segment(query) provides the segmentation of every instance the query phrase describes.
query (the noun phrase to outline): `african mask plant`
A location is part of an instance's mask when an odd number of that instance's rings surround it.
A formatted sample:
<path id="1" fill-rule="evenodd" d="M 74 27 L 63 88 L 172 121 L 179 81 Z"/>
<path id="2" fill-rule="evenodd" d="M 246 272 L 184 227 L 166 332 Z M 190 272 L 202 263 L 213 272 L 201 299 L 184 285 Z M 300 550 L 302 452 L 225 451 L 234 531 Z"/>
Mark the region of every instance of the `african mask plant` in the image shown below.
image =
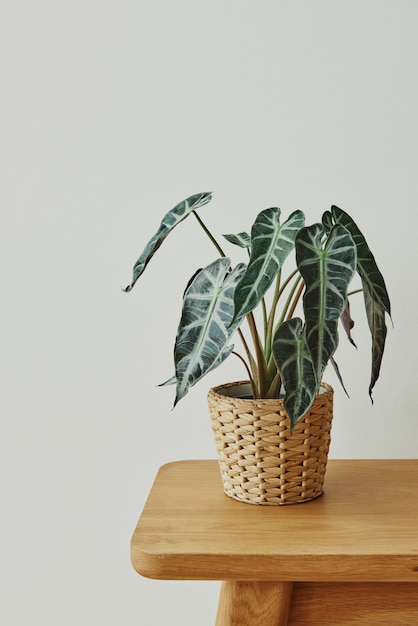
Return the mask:
<path id="1" fill-rule="evenodd" d="M 124 291 L 131 290 L 168 234 L 189 215 L 193 215 L 217 249 L 219 257 L 206 267 L 194 273 L 184 292 L 182 312 L 174 348 L 175 375 L 163 384 L 176 384 L 175 405 L 196 382 L 219 365 L 233 352 L 245 365 L 254 398 L 275 398 L 284 392 L 284 403 L 293 427 L 309 408 L 318 392 L 325 367 L 330 361 L 342 381 L 334 356 L 338 343 L 338 326 L 340 321 L 352 344 L 351 329 L 354 323 L 350 316 L 348 287 L 355 272 L 360 276 L 372 347 L 369 397 L 379 376 L 386 338 L 385 314 L 390 315 L 390 303 L 384 280 L 364 237 L 351 217 L 335 205 L 323 214 L 321 223 L 305 226 L 305 215 L 298 209 L 282 222 L 280 208 L 268 208 L 257 215 L 250 234 L 223 235 L 229 243 L 248 249 L 248 261 L 234 266 L 196 211 L 211 201 L 211 192 L 190 196 L 165 215 L 157 232 L 150 240 L 134 265 L 132 282 Z M 235 332 L 240 335 L 243 354 L 237 353 L 230 341 Z M 285 260 L 295 250 L 295 263 L 287 275 L 284 270 Z M 295 315 L 300 299 L 302 303 L 304 320 Z"/>

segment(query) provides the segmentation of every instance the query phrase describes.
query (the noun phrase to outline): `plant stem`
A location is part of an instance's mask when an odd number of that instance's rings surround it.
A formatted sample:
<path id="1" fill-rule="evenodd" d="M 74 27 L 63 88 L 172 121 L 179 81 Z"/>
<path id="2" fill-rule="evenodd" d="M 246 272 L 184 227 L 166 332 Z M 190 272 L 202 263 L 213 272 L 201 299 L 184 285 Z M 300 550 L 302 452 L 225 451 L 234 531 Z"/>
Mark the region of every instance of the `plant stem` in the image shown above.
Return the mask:
<path id="1" fill-rule="evenodd" d="M 291 307 L 288 314 L 286 319 L 288 320 L 292 318 L 297 305 L 305 287 L 305 283 L 303 281 L 300 285 Z"/>
<path id="2" fill-rule="evenodd" d="M 261 302 L 263 318 L 264 338 L 264 342 L 265 350 L 267 349 L 268 345 L 268 322 L 267 307 L 265 298 L 263 297 Z"/>
<path id="3" fill-rule="evenodd" d="M 299 274 L 292 287 L 288 297 L 282 311 L 282 313 L 278 323 L 276 326 L 276 328 L 282 324 L 286 316 L 292 300 L 294 296 L 296 290 L 299 284 L 302 279 L 301 275 Z M 294 272 L 292 278 L 294 275 L 298 272 Z M 294 309 L 296 307 L 292 307 L 294 311 Z M 288 315 L 286 319 L 289 319 Z"/>
<path id="4" fill-rule="evenodd" d="M 301 282 L 302 278 L 297 270 L 286 280 L 286 286 L 290 281 L 297 273 L 298 275 L 292 287 L 282 311 L 282 313 L 279 320 L 275 326 L 273 333 L 272 331 L 271 344 L 277 328 L 279 328 L 285 319 L 289 319 L 293 314 L 300 296 L 303 291 L 304 287 L 304 281 L 300 286 L 299 283 Z M 268 365 L 271 372 L 274 369 L 275 365 L 273 358 L 272 351 L 269 356 Z M 295 294 L 298 284 L 299 289 L 296 295 Z M 282 293 L 285 286 L 284 284 L 280 292 Z M 291 302 L 294 297 L 293 303 Z"/>
<path id="5" fill-rule="evenodd" d="M 238 327 L 237 331 L 239 334 L 241 340 L 248 360 L 249 368 L 247 363 L 247 370 L 253 374 L 249 373 L 250 381 L 253 383 L 257 378 L 257 366 L 254 358 L 249 348 L 246 340 L 242 330 Z"/>
<path id="6" fill-rule="evenodd" d="M 244 365 L 245 368 L 247 372 L 248 377 L 250 381 L 253 397 L 255 398 L 257 393 L 257 389 L 252 375 L 249 367 L 245 359 L 238 353 L 234 351 L 232 353 L 240 359 Z"/>
<path id="7" fill-rule="evenodd" d="M 268 362 L 270 358 L 271 352 L 272 335 L 275 315 L 276 310 L 281 291 L 280 287 L 281 283 L 281 268 L 277 275 L 276 280 L 275 289 L 271 306 L 269 316 L 267 321 L 267 325 L 265 337 L 265 347 L 266 361 Z"/>
<path id="8" fill-rule="evenodd" d="M 271 355 L 271 348 L 273 333 L 275 313 L 277 308 L 278 302 L 283 292 L 289 284 L 294 277 L 300 272 L 296 268 L 287 278 L 281 285 L 281 270 L 279 271 L 276 282 L 276 286 L 270 311 L 268 322 L 268 331 L 266 345 L 266 350 L 267 360 L 269 360 Z M 290 298 L 285 306 L 285 311 L 290 304 Z M 283 322 L 284 316 L 283 316 L 279 323 Z M 294 292 L 292 290 L 290 297 L 291 298 Z"/>
<path id="9" fill-rule="evenodd" d="M 278 398 L 279 396 L 280 391 L 282 383 L 281 377 L 279 372 L 277 371 L 276 370 L 276 374 L 272 382 L 268 391 L 267 398 Z"/>
<path id="10" fill-rule="evenodd" d="M 257 397 L 262 398 L 267 393 L 269 376 L 268 368 L 258 332 L 256 326 L 254 317 L 252 313 L 246 315 L 249 326 L 256 353 L 258 376 L 258 390 Z"/>
<path id="11" fill-rule="evenodd" d="M 215 246 L 221 257 L 226 257 L 226 255 L 219 244 L 218 243 L 215 238 L 206 226 L 200 217 L 194 209 L 192 212 L 200 225 L 206 234 Z"/>

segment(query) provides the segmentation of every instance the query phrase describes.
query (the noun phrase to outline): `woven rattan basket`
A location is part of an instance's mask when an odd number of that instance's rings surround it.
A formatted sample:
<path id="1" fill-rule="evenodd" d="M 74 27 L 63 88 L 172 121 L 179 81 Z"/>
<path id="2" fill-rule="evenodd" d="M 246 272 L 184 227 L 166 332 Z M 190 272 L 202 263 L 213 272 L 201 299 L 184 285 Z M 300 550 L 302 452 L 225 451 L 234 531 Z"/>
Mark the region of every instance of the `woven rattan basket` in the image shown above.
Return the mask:
<path id="1" fill-rule="evenodd" d="M 225 493 L 229 496 L 243 502 L 262 505 L 279 505 L 299 503 L 314 499 L 322 493 L 329 448 L 333 403 L 333 389 L 324 383 L 310 410 L 297 424 L 290 434 L 290 422 L 281 399 L 258 400 L 246 399 L 245 395 L 251 393 L 248 381 L 221 385 L 210 390 L 208 396 L 209 409 L 218 453 L 222 479 Z"/>

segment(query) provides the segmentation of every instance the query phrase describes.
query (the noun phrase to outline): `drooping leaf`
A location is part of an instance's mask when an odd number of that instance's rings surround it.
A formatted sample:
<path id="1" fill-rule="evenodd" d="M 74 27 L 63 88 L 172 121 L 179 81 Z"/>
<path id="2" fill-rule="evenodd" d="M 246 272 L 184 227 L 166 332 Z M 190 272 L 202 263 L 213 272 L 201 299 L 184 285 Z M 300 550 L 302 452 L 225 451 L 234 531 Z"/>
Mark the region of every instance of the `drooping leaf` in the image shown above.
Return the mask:
<path id="1" fill-rule="evenodd" d="M 355 324 L 351 317 L 349 300 L 347 300 L 346 306 L 340 318 L 345 331 L 350 342 L 353 346 L 357 348 L 357 347 L 351 335 L 351 331 Z"/>
<path id="2" fill-rule="evenodd" d="M 251 233 L 251 256 L 246 271 L 237 287 L 235 294 L 235 317 L 240 318 L 254 309 L 261 300 L 277 275 L 287 256 L 294 247 L 295 237 L 304 224 L 304 214 L 300 211 L 294 211 L 284 223 L 280 225 L 280 216 L 281 212 L 279 208 L 269 208 L 259 213 L 253 225 Z"/>
<path id="3" fill-rule="evenodd" d="M 233 313 L 233 296 L 235 288 L 245 269 L 245 264 L 239 264 L 230 272 L 230 260 L 226 258 L 220 258 L 199 272 L 192 281 L 184 295 L 181 320 L 178 328 L 174 353 L 177 386 L 175 404 L 186 394 L 189 388 L 193 385 L 212 369 L 220 364 L 232 352 L 233 346 L 227 345 L 232 334 L 236 329 L 241 320 L 232 325 Z"/>
<path id="4" fill-rule="evenodd" d="M 223 237 L 229 242 L 240 247 L 245 248 L 250 248 L 251 243 L 251 239 L 249 234 L 245 232 L 241 232 L 237 234 L 224 234 Z"/>
<path id="5" fill-rule="evenodd" d="M 377 302 L 373 299 L 370 293 L 368 284 L 364 282 L 363 287 L 364 299 L 368 322 L 372 337 L 372 360 L 371 377 L 369 389 L 369 395 L 372 400 L 372 392 L 380 373 L 381 364 L 385 345 L 387 330 L 385 319 L 385 309 Z"/>
<path id="6" fill-rule="evenodd" d="M 149 241 L 134 265 L 132 282 L 123 290 L 127 292 L 131 291 L 136 282 L 143 272 L 151 259 L 164 240 L 171 231 L 193 211 L 205 205 L 212 199 L 212 194 L 209 192 L 192 195 L 178 204 L 163 217 L 159 228 L 153 237 Z"/>
<path id="7" fill-rule="evenodd" d="M 338 321 L 346 306 L 347 296 L 347 289 L 355 271 L 356 263 L 356 249 L 351 236 L 347 229 L 340 225 L 334 225 L 324 242 L 324 227 L 319 223 L 302 229 L 296 239 L 296 254 L 297 264 L 306 286 L 303 298 L 303 304 L 306 322 L 306 336 L 317 379 L 318 388 L 327 363 L 334 353 L 338 344 Z"/>
<path id="8" fill-rule="evenodd" d="M 331 363 L 343 389 L 347 396 L 348 398 L 349 396 L 349 395 L 343 381 L 338 365 L 333 357 L 330 358 L 330 363 Z"/>
<path id="9" fill-rule="evenodd" d="M 376 263 L 374 256 L 371 251 L 364 236 L 352 218 L 344 211 L 336 206 L 332 206 L 331 211 L 335 222 L 344 226 L 348 229 L 353 239 L 357 249 L 357 270 L 361 278 L 363 283 L 367 284 L 370 296 L 390 317 L 391 313 L 391 308 L 389 296 L 386 287 L 384 279 Z"/>
<path id="10" fill-rule="evenodd" d="M 317 392 L 317 384 L 312 362 L 301 319 L 293 318 L 280 325 L 275 334 L 273 342 L 273 355 L 282 378 L 285 391 L 284 405 L 291 421 L 291 429 L 293 429 L 297 422 L 311 406 Z"/>

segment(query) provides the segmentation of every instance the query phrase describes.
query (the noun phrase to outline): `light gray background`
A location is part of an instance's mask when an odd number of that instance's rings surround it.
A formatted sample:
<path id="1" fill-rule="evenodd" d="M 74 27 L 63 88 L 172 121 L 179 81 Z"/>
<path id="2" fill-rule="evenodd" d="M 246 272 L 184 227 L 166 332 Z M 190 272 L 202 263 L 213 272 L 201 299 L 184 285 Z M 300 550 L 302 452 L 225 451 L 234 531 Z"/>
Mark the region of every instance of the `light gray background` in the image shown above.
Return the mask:
<path id="1" fill-rule="evenodd" d="M 201 213 L 217 234 L 248 229 L 257 211 L 276 204 L 287 214 L 299 207 L 311 222 L 334 202 L 357 218 L 373 247 L 392 297 L 394 328 L 390 328 L 384 365 L 372 408 L 367 397 L 369 345 L 364 321 L 357 327 L 358 352 L 344 344 L 338 359 L 351 395 L 350 401 L 337 387 L 331 458 L 417 457 L 416 286 L 418 125 L 417 56 L 418 3 L 411 0 L 223 1 L 0 0 L 1 303 L 1 583 L 0 622 L 6 626 L 65 626 L 210 625 L 214 622 L 218 583 L 158 582 L 140 578 L 129 565 L 129 539 L 159 465 L 176 459 L 215 457 L 205 402 L 208 386 L 244 376 L 234 358 L 206 379 L 172 412 L 172 390 L 155 387 L 172 373 L 171 355 L 183 285 L 194 270 L 216 257 L 191 219 L 166 242 L 133 294 L 124 295 L 119 288 L 129 282 L 133 262 L 165 212 L 191 193 L 213 190 L 215 199 Z M 325 377 L 336 386 L 332 372 Z"/>

